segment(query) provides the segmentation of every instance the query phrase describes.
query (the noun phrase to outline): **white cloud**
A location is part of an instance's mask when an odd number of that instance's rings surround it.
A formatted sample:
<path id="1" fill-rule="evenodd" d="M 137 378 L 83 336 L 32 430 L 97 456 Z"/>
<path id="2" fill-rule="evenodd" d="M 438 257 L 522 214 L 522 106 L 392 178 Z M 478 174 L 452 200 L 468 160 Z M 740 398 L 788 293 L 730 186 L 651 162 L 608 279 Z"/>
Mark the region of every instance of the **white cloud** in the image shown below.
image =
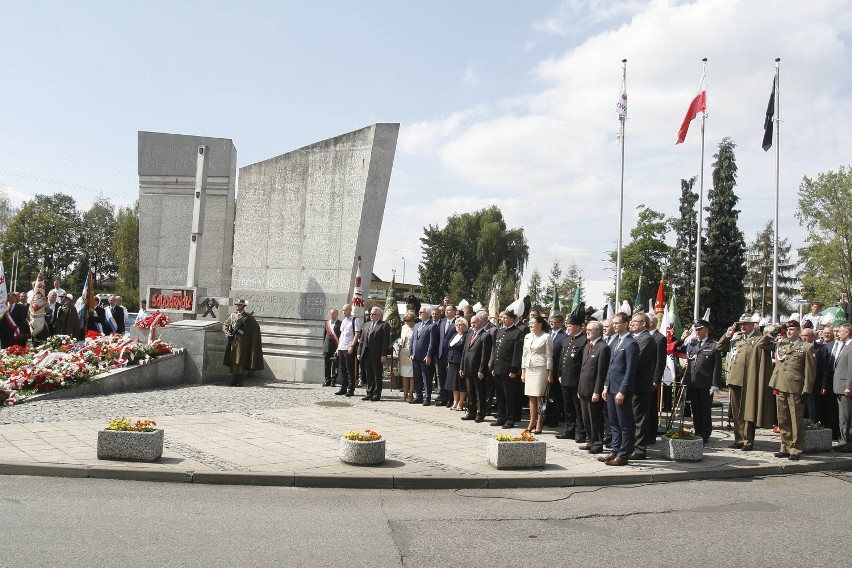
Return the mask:
<path id="1" fill-rule="evenodd" d="M 472 67 L 466 68 L 462 81 L 465 85 L 474 86 L 480 83 L 481 77 L 480 73 L 476 69 Z"/>
<path id="2" fill-rule="evenodd" d="M 17 207 L 23 204 L 23 202 L 32 198 L 33 196 L 16 190 L 12 187 L 7 185 L 4 183 L 0 183 L 0 194 L 4 194 L 9 200 L 12 206 Z"/>

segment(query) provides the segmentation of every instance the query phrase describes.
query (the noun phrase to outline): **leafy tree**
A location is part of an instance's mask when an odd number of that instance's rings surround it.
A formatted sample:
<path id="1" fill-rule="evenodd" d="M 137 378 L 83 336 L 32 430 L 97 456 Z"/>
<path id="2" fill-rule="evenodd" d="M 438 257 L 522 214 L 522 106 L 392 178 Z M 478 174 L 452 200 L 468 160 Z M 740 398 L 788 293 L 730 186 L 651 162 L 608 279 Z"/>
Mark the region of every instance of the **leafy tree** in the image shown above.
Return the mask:
<path id="1" fill-rule="evenodd" d="M 670 224 L 675 233 L 675 246 L 671 249 L 666 277 L 669 296 L 673 291 L 677 298 L 678 316 L 682 322 L 691 322 L 693 315 L 695 266 L 696 250 L 697 215 L 696 205 L 699 195 L 692 191 L 696 178 L 694 177 L 687 180 L 681 179 L 680 217 L 672 219 Z"/>
<path id="2" fill-rule="evenodd" d="M 848 298 L 852 289 L 852 212 L 849 207 L 852 197 L 852 168 L 842 165 L 837 172 L 832 171 L 818 174 L 815 180 L 804 176 L 799 188 L 797 218 L 800 224 L 808 229 L 806 245 L 798 250 L 803 265 L 799 273 L 805 296 L 812 301 L 832 302 L 840 299 L 843 294 Z"/>
<path id="3" fill-rule="evenodd" d="M 6 242 L 2 237 L 8 226 L 16 211 L 12 204 L 5 188 L 0 186 L 0 242 Z"/>
<path id="4" fill-rule="evenodd" d="M 139 202 L 138 201 L 131 207 L 119 208 L 116 219 L 114 237 L 112 241 L 112 252 L 117 265 L 117 276 L 116 293 L 124 298 L 125 304 L 135 309 L 138 305 L 139 293 Z"/>
<path id="5" fill-rule="evenodd" d="M 118 267 L 115 260 L 112 243 L 116 228 L 115 208 L 106 197 L 99 196 L 88 210 L 82 214 L 82 222 L 79 234 L 81 249 L 93 271 L 97 290 L 101 290 L 104 279 L 111 280 L 115 278 Z"/>
<path id="6" fill-rule="evenodd" d="M 670 247 L 664 242 L 670 221 L 663 214 L 644 205 L 639 205 L 637 223 L 630 233 L 631 242 L 622 247 L 622 277 L 621 281 L 622 299 L 633 299 L 639 289 L 639 278 L 642 274 L 641 295 L 647 303 L 648 298 L 655 297 L 657 288 L 670 253 Z M 617 251 L 611 251 L 610 256 L 614 266 L 617 261 Z M 614 300 L 614 289 L 608 296 Z M 647 312 L 647 304 L 642 308 Z M 614 306 L 617 311 L 619 306 Z"/>
<path id="7" fill-rule="evenodd" d="M 474 299 L 486 303 L 490 293 L 493 279 L 496 274 L 501 285 L 501 304 L 504 298 L 510 298 L 528 260 L 529 250 L 522 228 L 508 229 L 501 212 L 495 205 L 472 213 L 457 214 L 448 218 L 446 226 L 442 229 L 431 225 L 424 228 L 424 235 L 421 239 L 423 256 L 419 271 L 424 296 L 428 301 L 440 298 L 448 292 L 455 272 L 462 276 L 457 278 L 454 297 L 467 297 L 472 304 Z"/>
<path id="8" fill-rule="evenodd" d="M 764 229 L 758 232 L 753 242 L 748 245 L 747 268 L 748 272 L 746 282 L 749 289 L 749 296 L 754 298 L 754 307 L 749 306 L 750 311 L 755 310 L 764 315 L 771 315 L 773 302 L 773 281 L 774 263 L 773 242 L 774 236 L 773 221 L 769 220 Z M 789 276 L 796 266 L 790 259 L 791 246 L 786 238 L 778 242 L 779 255 L 778 264 L 778 290 L 779 294 L 778 309 L 783 312 L 791 311 L 790 299 L 796 294 L 797 290 L 794 286 L 797 281 L 794 277 Z"/>
<path id="9" fill-rule="evenodd" d="M 702 307 L 711 307 L 711 323 L 714 330 L 722 330 L 731 325 L 743 312 L 745 301 L 745 284 L 746 270 L 744 237 L 737 224 L 739 211 L 735 207 L 739 200 L 735 193 L 737 168 L 734 152 L 735 144 L 727 137 L 720 142 L 713 166 L 713 186 L 708 193 L 706 247 L 702 247 L 702 262 L 701 299 Z"/>
<path id="10" fill-rule="evenodd" d="M 538 268 L 535 268 L 532 273 L 528 285 L 528 294 L 530 297 L 532 307 L 536 309 L 542 310 L 544 306 L 550 303 L 544 299 L 545 295 L 542 287 L 541 276 Z"/>
<path id="11" fill-rule="evenodd" d="M 80 219 L 73 197 L 60 193 L 52 195 L 38 195 L 24 203 L 10 221 L 3 240 L 3 256 L 4 266 L 10 266 L 13 252 L 19 252 L 18 289 L 25 289 L 36 277 L 40 269 L 44 270 L 45 279 L 49 280 L 55 277 L 61 278 L 70 273 L 74 265 L 80 261 L 79 239 Z"/>

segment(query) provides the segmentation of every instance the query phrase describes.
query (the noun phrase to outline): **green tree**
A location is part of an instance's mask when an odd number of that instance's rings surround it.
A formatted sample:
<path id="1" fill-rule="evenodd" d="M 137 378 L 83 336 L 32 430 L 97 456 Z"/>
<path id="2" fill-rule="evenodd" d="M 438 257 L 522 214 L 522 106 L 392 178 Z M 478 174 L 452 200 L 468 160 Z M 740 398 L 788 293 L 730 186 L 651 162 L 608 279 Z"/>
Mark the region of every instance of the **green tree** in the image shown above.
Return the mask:
<path id="1" fill-rule="evenodd" d="M 81 249 L 93 271 L 97 290 L 102 290 L 104 280 L 114 280 L 118 267 L 116 262 L 112 244 L 116 229 L 115 208 L 106 197 L 99 196 L 88 210 L 82 213 L 82 221 L 79 234 Z"/>
<path id="2" fill-rule="evenodd" d="M 706 247 L 702 247 L 702 276 L 701 305 L 711 309 L 711 323 L 714 330 L 722 330 L 731 325 L 743 312 L 745 305 L 745 284 L 746 271 L 744 235 L 737 225 L 739 210 L 735 208 L 739 200 L 734 191 L 736 184 L 737 168 L 734 151 L 735 145 L 727 136 L 719 144 L 713 165 L 713 186 L 708 193 Z"/>
<path id="3" fill-rule="evenodd" d="M 622 298 L 631 300 L 638 295 L 640 273 L 642 277 L 641 295 L 647 303 L 648 298 L 655 297 L 657 288 L 670 253 L 670 247 L 666 244 L 665 239 L 670 221 L 663 214 L 644 205 L 639 205 L 637 223 L 630 233 L 631 242 L 622 247 L 622 277 L 621 282 Z M 614 266 L 617 261 L 617 251 L 611 251 L 610 256 Z M 634 307 L 647 311 L 647 305 Z M 608 296 L 614 300 L 614 289 Z M 620 306 L 614 306 L 617 312 Z"/>
<path id="4" fill-rule="evenodd" d="M 81 255 L 79 244 L 80 217 L 77 211 L 73 197 L 59 193 L 50 196 L 38 195 L 24 203 L 10 221 L 3 240 L 3 258 L 4 266 L 10 266 L 13 252 L 19 252 L 18 289 L 27 289 L 41 268 L 47 281 L 55 277 L 62 278 L 70 273 L 76 263 L 80 263 Z"/>
<path id="5" fill-rule="evenodd" d="M 773 300 L 773 274 L 774 270 L 773 237 L 773 221 L 769 220 L 765 228 L 757 233 L 754 241 L 749 244 L 747 259 L 747 277 L 746 281 L 750 299 L 753 298 L 753 307 L 749 304 L 749 311 L 757 311 L 764 315 L 771 315 Z M 779 294 L 778 309 L 782 312 L 790 312 L 792 308 L 789 302 L 798 290 L 795 286 L 797 279 L 790 276 L 796 265 L 790 259 L 791 246 L 786 239 L 779 240 L 778 247 L 779 254 L 778 263 L 778 290 Z"/>
<path id="6" fill-rule="evenodd" d="M 532 271 L 528 285 L 528 293 L 531 302 L 532 308 L 542 310 L 544 306 L 549 304 L 544 299 L 544 290 L 542 286 L 540 271 L 536 268 Z"/>
<path id="7" fill-rule="evenodd" d="M 0 187 L 0 242 L 5 242 L 3 236 L 11 220 L 15 216 L 16 210 L 12 204 L 5 187 Z"/>
<path id="8" fill-rule="evenodd" d="M 840 166 L 839 170 L 818 174 L 815 179 L 804 177 L 799 187 L 797 217 L 800 224 L 808 229 L 805 247 L 799 248 L 799 256 L 802 264 L 799 274 L 805 296 L 812 301 L 823 301 L 829 303 L 839 300 L 842 296 L 851 297 L 852 285 L 852 213 L 849 206 L 852 201 L 852 167 Z"/>
<path id="9" fill-rule="evenodd" d="M 576 290 L 579 286 L 580 290 L 581 299 L 583 299 L 585 290 L 582 284 L 583 274 L 582 270 L 573 259 L 564 273 L 560 286 L 560 295 L 563 314 L 570 313 L 575 307 L 573 302 Z"/>
<path id="10" fill-rule="evenodd" d="M 454 273 L 460 273 L 461 279 L 456 278 L 456 297 L 466 297 L 473 303 L 480 301 L 485 304 L 490 294 L 492 281 L 496 274 L 501 284 L 501 303 L 504 296 L 510 297 L 528 261 L 529 249 L 522 228 L 508 229 L 499 208 L 492 206 L 472 213 L 457 214 L 448 218 L 446 226 L 442 229 L 431 225 L 424 228 L 424 235 L 421 239 L 423 253 L 419 271 L 424 296 L 427 301 L 435 301 L 447 293 L 452 282 Z"/>
<path id="11" fill-rule="evenodd" d="M 699 196 L 693 189 L 696 178 L 681 179 L 680 217 L 672 219 L 670 224 L 675 233 L 675 244 L 670 253 L 668 266 L 666 274 L 668 297 L 673 292 L 677 297 L 678 316 L 682 322 L 692 321 L 693 312 L 697 222 L 697 210 L 696 206 Z"/>
<path id="12" fill-rule="evenodd" d="M 117 265 L 117 274 L 116 293 L 124 298 L 125 304 L 134 309 L 138 307 L 139 292 L 139 205 L 138 199 L 132 207 L 124 207 L 119 209 L 116 218 L 114 236 L 112 240 L 112 252 Z"/>

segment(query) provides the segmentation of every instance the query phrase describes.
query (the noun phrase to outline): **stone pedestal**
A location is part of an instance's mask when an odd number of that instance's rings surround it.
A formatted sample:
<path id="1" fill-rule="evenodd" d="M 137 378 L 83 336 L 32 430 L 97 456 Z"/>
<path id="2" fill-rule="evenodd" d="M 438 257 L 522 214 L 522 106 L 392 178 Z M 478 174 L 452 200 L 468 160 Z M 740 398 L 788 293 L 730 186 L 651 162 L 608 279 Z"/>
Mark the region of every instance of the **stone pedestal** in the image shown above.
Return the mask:
<path id="1" fill-rule="evenodd" d="M 185 349 L 185 357 L 184 382 L 194 384 L 221 382 L 230 379 L 230 370 L 222 364 L 227 341 L 222 330 L 222 324 L 217 321 L 201 320 L 185 320 L 176 322 L 157 330 L 157 338 L 174 346 Z"/>
<path id="2" fill-rule="evenodd" d="M 546 463 L 546 443 L 542 441 L 500 441 L 492 438 L 488 440 L 487 451 L 487 462 L 498 469 L 521 468 L 543 468 Z"/>
<path id="3" fill-rule="evenodd" d="M 678 461 L 696 462 L 703 460 L 703 443 L 700 437 L 693 439 L 683 439 L 685 438 L 673 439 L 663 435 L 660 439 L 662 457 L 669 460 Z"/>
<path id="4" fill-rule="evenodd" d="M 809 453 L 832 450 L 832 431 L 828 428 L 815 428 L 813 429 L 804 429 L 804 452 Z"/>
<path id="5" fill-rule="evenodd" d="M 97 449 L 97 459 L 127 460 L 132 461 L 154 461 L 160 458 L 163 452 L 164 432 L 161 428 L 150 432 L 122 431 L 106 430 L 98 430 Z"/>
<path id="6" fill-rule="evenodd" d="M 339 459 L 344 462 L 355 465 L 376 465 L 385 462 L 386 446 L 386 439 L 370 441 L 356 441 L 341 437 L 339 448 Z"/>

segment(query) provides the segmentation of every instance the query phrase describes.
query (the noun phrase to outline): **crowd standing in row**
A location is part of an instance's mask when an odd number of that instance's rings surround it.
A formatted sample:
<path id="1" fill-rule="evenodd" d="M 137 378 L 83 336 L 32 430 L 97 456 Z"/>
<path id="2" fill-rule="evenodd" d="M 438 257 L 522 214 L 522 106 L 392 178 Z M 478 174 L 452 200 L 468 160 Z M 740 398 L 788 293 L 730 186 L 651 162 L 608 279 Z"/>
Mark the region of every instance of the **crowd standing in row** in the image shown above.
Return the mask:
<path id="1" fill-rule="evenodd" d="M 465 412 L 461 419 L 480 423 L 493 414 L 492 426 L 508 429 L 520 427 L 541 435 L 544 426 L 559 426 L 556 439 L 572 439 L 591 454 L 608 453 L 597 458 L 609 466 L 622 466 L 646 458 L 648 446 L 657 442 L 662 402 L 679 404 L 664 397 L 666 368 L 675 369 L 673 357 L 678 359 L 684 394 L 690 404 L 694 433 L 707 443 L 713 431 L 711 413 L 714 396 L 723 385 L 723 369 L 729 391 L 734 440 L 730 447 L 752 452 L 756 428 L 777 428 L 782 442 L 776 457 L 798 460 L 804 449 L 804 417 L 833 428 L 841 443 L 833 449 L 847 453 L 852 415 L 852 353 L 849 324 L 821 325 L 819 318 L 809 317 L 761 329 L 756 317 L 745 314 L 715 342 L 708 321 L 700 318 L 675 341 L 657 330 L 658 318 L 653 314 L 620 312 L 603 321 L 596 321 L 582 303 L 567 318 L 557 312 L 546 321 L 536 309 L 521 318 L 516 304 L 500 314 L 497 326 L 486 310 L 460 315 L 446 297 L 443 306 L 409 305 L 396 345 L 390 342 L 390 329 L 378 307 L 371 308 L 367 324 L 352 313 L 352 305 L 344 305 L 342 321 L 334 308 L 325 324 L 326 386 L 340 386 L 337 395 L 354 397 L 356 386 L 366 385 L 363 401 L 382 401 L 383 367 L 392 354 L 397 353 L 403 400 L 411 404 L 433 404 Z M 521 422 L 525 398 L 529 405 L 530 422 Z"/>

